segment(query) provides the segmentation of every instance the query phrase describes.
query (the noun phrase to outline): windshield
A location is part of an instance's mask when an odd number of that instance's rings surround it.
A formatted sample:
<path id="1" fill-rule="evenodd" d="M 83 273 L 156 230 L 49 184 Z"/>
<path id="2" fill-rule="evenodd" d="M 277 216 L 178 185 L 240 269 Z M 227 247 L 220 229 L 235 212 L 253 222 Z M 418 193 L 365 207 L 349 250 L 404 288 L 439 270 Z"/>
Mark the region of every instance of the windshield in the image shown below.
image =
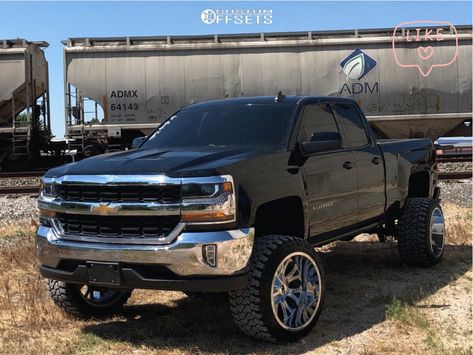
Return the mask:
<path id="1" fill-rule="evenodd" d="M 293 121 L 294 112 L 296 105 L 280 104 L 234 104 L 230 105 L 218 105 L 203 107 L 190 107 L 182 110 L 161 125 L 143 145 L 144 149 L 168 148 L 228 146 L 250 146 L 269 151 L 281 151 L 286 150 Z"/>

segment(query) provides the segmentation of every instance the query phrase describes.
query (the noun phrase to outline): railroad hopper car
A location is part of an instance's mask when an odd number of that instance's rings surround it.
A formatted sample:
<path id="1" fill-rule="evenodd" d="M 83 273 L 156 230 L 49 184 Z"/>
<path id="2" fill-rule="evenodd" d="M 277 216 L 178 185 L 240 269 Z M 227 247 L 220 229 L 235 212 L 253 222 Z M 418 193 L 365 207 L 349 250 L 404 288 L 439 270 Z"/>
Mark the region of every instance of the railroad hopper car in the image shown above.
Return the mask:
<path id="1" fill-rule="evenodd" d="M 102 150 L 126 147 L 134 137 L 148 134 L 161 122 L 181 108 L 193 103 L 213 99 L 274 94 L 281 90 L 285 95 L 340 95 L 354 98 L 361 106 L 378 136 L 385 138 L 429 137 L 435 139 L 455 129 L 462 135 L 471 135 L 471 127 L 462 123 L 472 118 L 472 70 L 471 27 L 459 26 L 455 28 L 443 28 L 441 47 L 435 47 L 435 61 L 448 62 L 459 48 L 454 62 L 448 66 L 434 67 L 426 77 L 415 67 L 399 67 L 393 54 L 393 29 L 315 32 L 187 36 L 101 38 L 70 38 L 64 41 L 66 124 L 66 134 L 84 148 Z M 405 62 L 418 60 L 415 42 L 396 43 L 397 54 Z"/>
<path id="2" fill-rule="evenodd" d="M 1 168 L 10 167 L 25 167 L 48 146 L 51 136 L 49 108 L 49 95 L 48 66 L 43 49 L 49 46 L 47 42 L 32 42 L 22 39 L 0 40 L 0 164 Z"/>

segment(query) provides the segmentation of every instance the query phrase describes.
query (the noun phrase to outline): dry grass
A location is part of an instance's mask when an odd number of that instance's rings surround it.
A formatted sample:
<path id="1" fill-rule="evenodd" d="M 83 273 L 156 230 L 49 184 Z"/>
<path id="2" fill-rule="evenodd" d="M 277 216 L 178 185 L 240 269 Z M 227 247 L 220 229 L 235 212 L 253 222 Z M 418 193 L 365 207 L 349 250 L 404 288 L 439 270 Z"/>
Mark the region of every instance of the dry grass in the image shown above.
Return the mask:
<path id="1" fill-rule="evenodd" d="M 48 353 L 54 351 L 49 346 L 50 339 L 54 337 L 62 338 L 60 350 L 66 350 L 71 333 L 66 331 L 71 328 L 71 321 L 49 301 L 45 289 L 45 283 L 36 270 L 36 264 L 34 256 L 34 246 L 33 233 L 31 232 L 18 238 L 9 237 L 0 249 L 0 353 Z M 21 227 L 21 234 L 25 233 L 25 229 Z"/>
<path id="2" fill-rule="evenodd" d="M 444 211 L 445 217 L 447 237 L 447 243 L 455 245 L 472 245 L 472 208 L 459 207 L 451 203 L 446 203 L 442 206 Z"/>
<path id="3" fill-rule="evenodd" d="M 34 255 L 34 228 L 29 222 L 12 224 L 0 230 L 0 353 L 17 354 L 27 353 L 130 354 L 166 353 L 171 354 L 196 353 L 267 353 L 368 354 L 391 353 L 428 354 L 454 354 L 471 353 L 471 284 L 472 280 L 471 257 L 471 210 L 449 205 L 444 207 L 448 225 L 448 244 L 443 262 L 430 269 L 407 268 L 401 265 L 395 243 L 355 242 L 340 242 L 322 250 L 327 275 L 327 296 L 322 315 L 314 331 L 306 338 L 296 344 L 267 344 L 256 342 L 242 335 L 233 323 L 225 302 L 209 302 L 190 299 L 180 292 L 135 291 L 123 316 L 86 322 L 73 320 L 62 314 L 47 297 L 44 282 L 37 273 Z"/>
<path id="4" fill-rule="evenodd" d="M 422 310 L 421 303 L 417 302 L 407 303 L 401 301 L 397 299 L 394 299 L 390 304 L 386 305 L 386 319 L 397 322 L 395 325 L 400 330 L 409 330 L 414 332 L 419 331 L 425 335 L 424 344 L 428 349 L 435 353 L 444 354 L 454 354 L 458 355 L 471 353 L 471 348 L 465 347 L 453 347 L 449 346 L 450 339 L 442 339 L 442 328 L 427 318 L 426 312 Z"/>
<path id="5" fill-rule="evenodd" d="M 33 220 L 21 220 L 19 221 L 9 221 L 0 226 L 0 243 L 10 238 L 26 237 L 34 235 L 34 233 L 37 227 L 37 221 Z"/>

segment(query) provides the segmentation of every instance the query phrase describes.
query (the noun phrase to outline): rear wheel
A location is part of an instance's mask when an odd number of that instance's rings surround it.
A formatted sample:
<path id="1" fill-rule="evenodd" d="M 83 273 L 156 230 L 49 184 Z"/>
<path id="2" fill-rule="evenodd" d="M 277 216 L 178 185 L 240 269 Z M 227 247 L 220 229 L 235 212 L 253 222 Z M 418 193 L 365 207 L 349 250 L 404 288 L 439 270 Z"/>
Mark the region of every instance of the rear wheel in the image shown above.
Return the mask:
<path id="1" fill-rule="evenodd" d="M 405 203 L 404 210 L 399 222 L 398 244 L 401 257 L 404 263 L 409 265 L 424 266 L 430 266 L 439 262 L 443 254 L 445 242 L 445 230 L 443 213 L 438 200 L 430 198 L 408 198 Z"/>
<path id="2" fill-rule="evenodd" d="M 287 236 L 266 236 L 256 239 L 249 274 L 249 283 L 246 289 L 229 292 L 231 310 L 235 321 L 242 331 L 251 336 L 260 339 L 270 341 L 291 341 L 296 340 L 309 333 L 315 324 L 321 312 L 325 292 L 323 267 L 321 261 L 311 245 L 301 239 Z"/>
<path id="3" fill-rule="evenodd" d="M 121 311 L 123 306 L 131 295 L 131 291 L 125 291 L 87 285 L 72 284 L 54 280 L 47 280 L 48 284 L 48 291 L 50 296 L 56 304 L 67 313 L 73 316 L 81 318 L 97 317 L 117 314 Z"/>

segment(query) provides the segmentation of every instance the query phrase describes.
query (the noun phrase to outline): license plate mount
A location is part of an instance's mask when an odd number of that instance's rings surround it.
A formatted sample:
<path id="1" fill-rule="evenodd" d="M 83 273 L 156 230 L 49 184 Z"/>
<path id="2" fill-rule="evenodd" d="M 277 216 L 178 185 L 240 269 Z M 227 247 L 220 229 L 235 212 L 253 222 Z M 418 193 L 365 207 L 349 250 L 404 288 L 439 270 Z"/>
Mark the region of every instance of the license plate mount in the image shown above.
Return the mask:
<path id="1" fill-rule="evenodd" d="M 87 270 L 89 282 L 91 284 L 95 284 L 115 286 L 120 286 L 120 268 L 118 263 L 113 263 L 95 262 L 91 261 L 86 263 Z"/>

